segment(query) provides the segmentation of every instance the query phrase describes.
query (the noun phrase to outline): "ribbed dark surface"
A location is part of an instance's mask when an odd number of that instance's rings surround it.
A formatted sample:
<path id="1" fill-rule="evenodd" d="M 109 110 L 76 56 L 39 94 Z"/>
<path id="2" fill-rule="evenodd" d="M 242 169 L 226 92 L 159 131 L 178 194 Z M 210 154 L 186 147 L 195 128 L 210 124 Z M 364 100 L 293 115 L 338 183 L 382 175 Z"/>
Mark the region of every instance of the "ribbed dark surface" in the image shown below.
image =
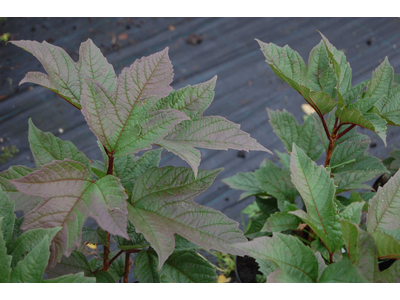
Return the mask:
<path id="1" fill-rule="evenodd" d="M 254 38 L 267 42 L 273 42 L 281 46 L 288 44 L 307 61 L 309 51 L 321 40 L 316 30 L 321 31 L 339 49 L 344 49 L 353 70 L 353 85 L 371 77 L 372 72 L 387 55 L 396 73 L 400 73 L 400 19 L 396 18 L 176 18 L 63 18 L 10 18 L 0 26 L 0 31 L 10 32 L 14 39 L 46 40 L 62 47 L 77 61 L 79 44 L 89 37 L 98 45 L 119 74 L 123 67 L 128 66 L 136 59 L 168 47 L 175 72 L 173 87 L 177 89 L 190 84 L 200 83 L 218 75 L 215 100 L 204 115 L 221 115 L 238 124 L 267 148 L 283 151 L 283 146 L 273 133 L 268 121 L 265 108 L 276 109 L 284 108 L 295 114 L 299 122 L 302 115 L 300 106 L 303 102 L 299 95 L 280 79 L 275 76 L 267 64 Z M 28 71 L 42 71 L 40 63 L 30 54 L 10 44 L 0 44 L 0 135 L 4 140 L 3 145 L 14 144 L 21 150 L 15 158 L 0 166 L 0 171 L 16 164 L 34 166 L 27 139 L 28 118 L 32 117 L 34 124 L 44 131 L 49 131 L 64 140 L 70 140 L 91 159 L 102 159 L 94 137 L 80 112 L 55 94 L 41 87 L 27 84 L 18 87 L 18 83 Z M 201 169 L 225 168 L 208 191 L 196 198 L 197 202 L 220 210 L 240 222 L 240 210 L 254 200 L 248 199 L 238 203 L 239 191 L 232 191 L 220 180 L 240 172 L 252 171 L 257 168 L 264 158 L 275 159 L 272 155 L 260 152 L 246 153 L 246 158 L 237 157 L 238 151 L 215 151 L 201 149 L 202 158 Z M 400 130 L 392 127 L 388 133 L 388 150 L 376 135 L 369 134 L 378 145 L 369 152 L 383 158 L 392 145 L 399 146 Z M 164 150 L 161 165 L 189 166 L 178 157 Z M 194 46 L 186 43 L 187 36 L 193 33 L 204 36 L 204 41 Z M 64 130 L 63 134 L 58 133 L 59 128 Z M 125 32 L 127 39 L 122 39 Z M 117 44 L 112 45 L 113 38 Z"/>

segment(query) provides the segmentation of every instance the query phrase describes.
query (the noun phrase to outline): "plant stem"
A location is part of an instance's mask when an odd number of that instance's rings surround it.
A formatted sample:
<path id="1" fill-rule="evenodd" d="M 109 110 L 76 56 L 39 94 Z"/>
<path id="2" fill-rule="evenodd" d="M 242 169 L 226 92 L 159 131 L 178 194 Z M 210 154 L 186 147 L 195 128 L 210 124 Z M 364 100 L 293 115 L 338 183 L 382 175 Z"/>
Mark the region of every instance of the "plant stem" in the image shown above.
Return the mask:
<path id="1" fill-rule="evenodd" d="M 109 265 L 111 265 L 115 260 L 116 259 L 125 251 L 121 250 L 109 261 Z"/>
<path id="2" fill-rule="evenodd" d="M 334 263 L 333 262 L 333 253 L 329 253 L 330 264 Z"/>
<path id="3" fill-rule="evenodd" d="M 354 124 L 350 126 L 338 135 L 337 139 L 338 139 L 340 138 L 356 126 L 355 124 Z"/>
<path id="4" fill-rule="evenodd" d="M 104 252 L 103 269 L 104 271 L 108 271 L 110 266 L 109 257 L 110 252 L 110 248 L 106 246 L 104 246 Z M 108 166 L 107 175 L 112 175 L 113 173 L 113 164 L 114 160 L 113 153 L 112 151 L 111 153 L 104 147 L 109 159 Z M 107 239 L 109 246 L 110 244 L 110 235 L 107 231 Z"/>
<path id="5" fill-rule="evenodd" d="M 329 142 L 329 146 L 327 151 L 326 158 L 324 166 L 326 168 L 328 165 L 329 167 L 330 161 L 335 144 L 336 140 L 332 139 Z"/>
<path id="6" fill-rule="evenodd" d="M 125 253 L 125 260 L 124 277 L 124 283 L 128 283 L 129 272 L 130 270 L 129 264 L 130 260 L 130 253 L 131 252 L 127 251 Z"/>
<path id="7" fill-rule="evenodd" d="M 110 264 L 109 260 L 110 248 L 106 246 L 104 246 L 104 250 L 103 255 L 104 255 L 103 264 L 103 270 L 108 272 L 109 270 Z M 107 231 L 107 239 L 109 245 L 110 243 L 110 235 Z"/>

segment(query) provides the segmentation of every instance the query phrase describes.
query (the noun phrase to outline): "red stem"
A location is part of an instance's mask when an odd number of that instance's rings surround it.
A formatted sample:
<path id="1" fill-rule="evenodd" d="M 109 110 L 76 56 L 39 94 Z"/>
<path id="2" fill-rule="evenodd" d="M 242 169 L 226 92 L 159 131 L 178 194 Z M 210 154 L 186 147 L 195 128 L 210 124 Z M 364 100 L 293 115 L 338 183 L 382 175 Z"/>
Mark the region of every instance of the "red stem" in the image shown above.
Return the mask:
<path id="1" fill-rule="evenodd" d="M 339 139 L 348 132 L 353 129 L 356 125 L 354 124 L 350 126 L 348 128 L 342 132 L 337 136 L 337 140 Z M 341 125 L 343 125 L 342 123 Z"/>
<path id="2" fill-rule="evenodd" d="M 128 283 L 129 272 L 130 270 L 129 264 L 130 260 L 130 252 L 128 251 L 126 252 L 125 253 L 125 260 L 124 277 L 124 283 Z"/>

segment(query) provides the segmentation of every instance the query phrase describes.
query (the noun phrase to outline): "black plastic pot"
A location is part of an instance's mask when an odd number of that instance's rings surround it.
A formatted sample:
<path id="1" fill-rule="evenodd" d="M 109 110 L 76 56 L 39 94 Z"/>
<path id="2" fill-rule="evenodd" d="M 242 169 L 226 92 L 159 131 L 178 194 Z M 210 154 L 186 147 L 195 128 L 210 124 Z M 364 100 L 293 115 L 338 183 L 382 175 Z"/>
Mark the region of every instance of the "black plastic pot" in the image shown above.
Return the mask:
<path id="1" fill-rule="evenodd" d="M 238 284 L 239 283 L 257 283 L 256 279 L 256 275 L 258 274 L 262 275 L 263 274 L 259 271 L 259 267 L 254 258 L 247 256 L 242 257 L 240 256 L 236 256 L 235 259 L 235 271 Z"/>

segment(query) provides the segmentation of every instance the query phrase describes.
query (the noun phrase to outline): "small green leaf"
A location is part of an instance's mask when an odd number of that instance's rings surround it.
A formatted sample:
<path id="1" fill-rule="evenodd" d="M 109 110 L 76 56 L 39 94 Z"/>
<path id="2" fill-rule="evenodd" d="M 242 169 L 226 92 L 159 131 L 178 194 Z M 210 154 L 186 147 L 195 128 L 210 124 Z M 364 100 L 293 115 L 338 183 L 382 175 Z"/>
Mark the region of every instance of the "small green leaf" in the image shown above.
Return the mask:
<path id="1" fill-rule="evenodd" d="M 56 278 L 60 276 L 66 275 L 71 273 L 73 274 L 84 271 L 84 275 L 88 276 L 92 275 L 92 270 L 90 265 L 87 259 L 84 254 L 78 251 L 74 250 L 69 257 L 63 256 L 60 262 L 53 267 L 46 271 L 46 273 L 50 279 Z"/>
<path id="2" fill-rule="evenodd" d="M 317 106 L 313 108 L 320 111 L 322 115 L 323 115 L 331 111 L 337 104 L 335 101 L 331 96 L 324 92 L 310 92 L 310 94 L 309 95 L 312 101 L 310 102 L 313 107 L 313 105 Z"/>
<path id="3" fill-rule="evenodd" d="M 292 144 L 294 143 L 304 150 L 311 159 L 316 160 L 320 157 L 323 151 L 323 146 L 319 144 L 320 140 L 317 132 L 315 129 L 315 125 L 313 119 L 309 117 L 305 120 L 303 124 L 299 126 L 293 115 L 284 109 L 283 111 L 274 111 L 267 109 L 269 117 L 269 121 L 272 127 L 274 132 L 282 142 L 289 153 L 292 153 Z"/>
<path id="4" fill-rule="evenodd" d="M 323 91 L 333 98 L 337 97 L 336 96 L 336 88 L 338 81 L 334 68 L 330 61 L 327 50 L 323 41 L 321 41 L 318 45 L 314 47 L 310 53 L 308 63 L 307 83 L 306 86 L 311 90 L 317 92 Z"/>
<path id="5" fill-rule="evenodd" d="M 361 215 L 362 209 L 365 203 L 366 202 L 353 202 L 345 208 L 345 210 L 340 214 L 340 218 L 344 219 L 350 222 L 357 224 L 359 224 L 361 219 Z"/>
<path id="6" fill-rule="evenodd" d="M 265 43 L 260 41 L 256 39 L 259 44 L 262 51 L 266 59 L 266 61 L 270 66 L 273 71 L 277 76 L 285 81 L 293 88 L 297 91 L 300 91 L 300 85 L 306 85 L 307 79 L 307 68 L 302 58 L 299 53 L 293 50 L 288 46 L 280 47 L 272 43 Z"/>
<path id="7" fill-rule="evenodd" d="M 264 191 L 260 186 L 259 182 L 257 181 L 255 176 L 255 172 L 250 172 L 242 173 L 240 172 L 235 175 L 231 177 L 223 179 L 222 181 L 227 184 L 230 188 L 234 189 L 243 190 L 247 192 L 242 194 L 239 199 L 240 200 L 250 196 L 264 193 Z"/>
<path id="8" fill-rule="evenodd" d="M 36 166 L 39 167 L 45 164 L 50 163 L 54 160 L 61 160 L 68 159 L 79 162 L 83 163 L 89 170 L 90 166 L 89 159 L 81 152 L 69 141 L 63 141 L 52 134 L 43 132 L 36 127 L 33 123 L 31 119 L 29 119 L 29 137 L 28 137 L 31 150 L 36 163 Z"/>
<path id="9" fill-rule="evenodd" d="M 373 73 L 370 81 L 367 87 L 366 93 L 366 97 L 376 96 L 380 97 L 388 95 L 392 87 L 394 72 L 393 68 L 390 64 L 387 56 L 384 61 L 379 65 Z"/>
<path id="10" fill-rule="evenodd" d="M 325 269 L 320 278 L 318 282 L 321 283 L 366 283 L 368 282 L 360 273 L 356 266 L 352 265 L 351 260 L 343 260 L 336 263 L 330 265 Z"/>
<path id="11" fill-rule="evenodd" d="M 39 228 L 30 230 L 25 232 L 17 239 L 8 246 L 8 254 L 12 254 L 12 260 L 11 267 L 15 267 L 19 261 L 20 261 L 25 257 L 27 252 L 31 252 L 38 244 L 44 237 L 48 236 L 50 241 L 53 239 L 56 234 L 60 231 L 61 227 L 53 227 L 55 228 L 47 229 Z"/>
<path id="12" fill-rule="evenodd" d="M 293 203 L 299 195 L 295 187 L 291 181 L 290 175 L 290 171 L 285 169 L 282 170 L 272 162 L 266 159 L 262 164 L 259 169 L 255 171 L 255 178 L 258 182 L 262 190 L 267 194 L 274 197 L 278 200 L 278 207 L 282 206 L 283 202 L 286 201 Z"/>
<path id="13" fill-rule="evenodd" d="M 49 248 L 51 241 L 47 234 L 25 257 L 22 261 L 18 262 L 15 268 L 11 271 L 10 282 L 17 283 L 38 283 L 42 281 L 43 274 L 47 265 L 50 255 Z"/>
<path id="14" fill-rule="evenodd" d="M 97 283 L 115 283 L 116 281 L 110 273 L 102 270 L 95 274 L 96 282 Z"/>
<path id="15" fill-rule="evenodd" d="M 95 245 L 99 244 L 107 247 L 111 247 L 107 239 L 107 232 L 102 229 L 99 227 L 96 229 L 84 226 L 82 229 L 82 239 L 81 237 L 82 242 L 88 242 Z"/>
<path id="16" fill-rule="evenodd" d="M 17 190 L 16 186 L 10 180 L 21 178 L 29 174 L 34 171 L 34 170 L 24 166 L 13 166 L 6 170 L 0 173 L 0 186 L 8 195 L 11 201 L 14 202 L 15 207 L 14 210 L 17 211 L 22 211 L 26 214 L 32 209 L 39 203 L 41 202 L 42 198 L 40 197 L 29 195 L 24 194 Z"/>

